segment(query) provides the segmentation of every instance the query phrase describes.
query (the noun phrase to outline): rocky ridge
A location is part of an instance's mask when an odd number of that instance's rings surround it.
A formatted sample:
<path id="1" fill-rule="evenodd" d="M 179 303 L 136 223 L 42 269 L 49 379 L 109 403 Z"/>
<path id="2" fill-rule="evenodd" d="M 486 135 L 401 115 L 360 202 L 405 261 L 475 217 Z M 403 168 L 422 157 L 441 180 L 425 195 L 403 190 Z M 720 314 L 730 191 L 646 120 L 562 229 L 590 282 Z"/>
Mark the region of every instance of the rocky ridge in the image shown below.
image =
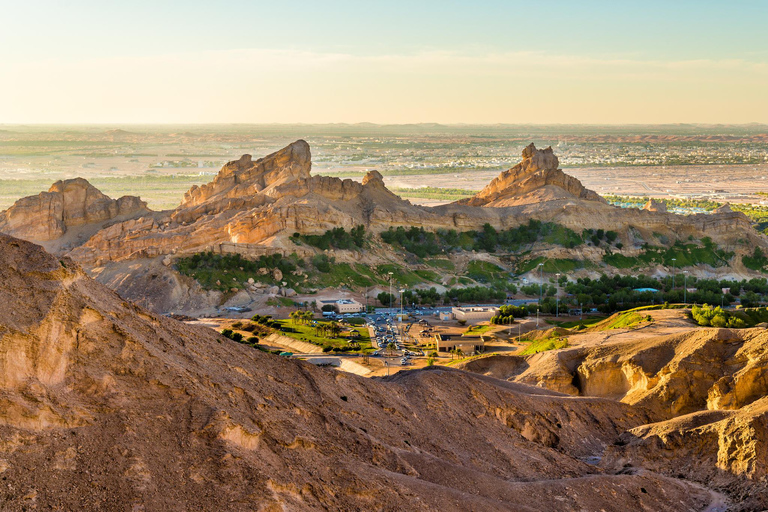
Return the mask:
<path id="1" fill-rule="evenodd" d="M 21 199 L 8 209 L 0 213 L 0 232 L 14 235 L 21 238 L 42 242 L 50 241 L 63 237 L 69 229 L 90 224 L 100 224 L 118 217 L 124 218 L 149 213 L 146 203 L 136 196 L 125 196 L 115 199 L 106 196 L 82 177 L 55 182 L 48 191 Z"/>
<path id="2" fill-rule="evenodd" d="M 621 209 L 608 204 L 558 168 L 558 160 L 550 148 L 541 151 L 530 145 L 523 152 L 522 162 L 500 176 L 471 199 L 434 207 L 416 206 L 387 190 L 380 172 L 371 171 L 360 181 L 311 174 L 311 155 L 308 143 L 301 140 L 256 161 L 249 154 L 226 164 L 211 183 L 190 189 L 177 209 L 150 213 L 136 198 L 104 199 L 82 179 L 80 197 L 99 198 L 72 202 L 81 205 L 72 215 L 60 214 L 37 196 L 22 199 L 0 216 L 0 231 L 40 243 L 56 254 L 69 256 L 128 298 L 139 300 L 146 297 L 130 291 L 156 287 L 160 281 L 138 280 L 162 276 L 163 282 L 180 281 L 170 268 L 147 272 L 153 261 L 171 261 L 178 256 L 211 251 L 221 253 L 235 252 L 250 258 L 277 252 L 313 256 L 314 249 L 294 244 L 290 237 L 295 233 L 320 234 L 339 226 L 349 230 L 362 223 L 373 234 L 395 227 L 422 227 L 426 229 L 481 230 L 486 223 L 499 230 L 517 227 L 532 219 L 557 223 L 580 234 L 585 227 L 617 231 L 627 256 L 636 256 L 644 242 L 661 235 L 669 241 L 710 238 L 718 245 L 750 255 L 756 246 L 768 248 L 768 240 L 751 228 L 751 222 L 744 214 L 727 209 L 711 214 L 683 216 L 656 210 Z M 208 301 L 183 282 L 152 302 L 157 311 L 180 310 L 184 305 Z M 536 247 L 537 256 L 568 258 L 574 257 L 562 248 L 544 244 Z M 601 264 L 601 251 L 583 251 L 582 255 Z M 368 254 L 380 263 L 389 263 L 386 255 Z M 342 252 L 338 257 L 356 261 L 359 256 Z M 76 228 L 57 228 L 57 226 L 87 222 Z M 36 229 L 50 224 L 54 228 Z"/>
<path id="3" fill-rule="evenodd" d="M 0 235 L 0 402 L 0 501 L 6 511 L 46 508 L 68 510 L 312 510 L 415 509 L 540 510 L 607 509 L 700 510 L 713 500 L 710 492 L 692 484 L 646 471 L 606 471 L 581 460 L 601 451 L 625 431 L 646 424 L 652 417 L 642 409 L 600 398 L 579 398 L 448 369 L 411 372 L 386 380 L 366 379 L 271 355 L 235 343 L 206 328 L 190 326 L 143 310 L 92 280 L 73 261 L 53 256 L 27 242 Z"/>
<path id="4" fill-rule="evenodd" d="M 671 475 L 681 475 L 727 492 L 748 509 L 768 507 L 768 436 L 768 378 L 768 332 L 761 328 L 742 330 L 700 328 L 679 334 L 547 352 L 525 357 L 496 355 L 479 358 L 462 365 L 463 369 L 515 382 L 530 384 L 578 396 L 604 397 L 648 410 L 656 420 L 651 424 L 631 429 L 606 451 L 603 466 L 617 468 L 627 464 L 649 468 Z"/>

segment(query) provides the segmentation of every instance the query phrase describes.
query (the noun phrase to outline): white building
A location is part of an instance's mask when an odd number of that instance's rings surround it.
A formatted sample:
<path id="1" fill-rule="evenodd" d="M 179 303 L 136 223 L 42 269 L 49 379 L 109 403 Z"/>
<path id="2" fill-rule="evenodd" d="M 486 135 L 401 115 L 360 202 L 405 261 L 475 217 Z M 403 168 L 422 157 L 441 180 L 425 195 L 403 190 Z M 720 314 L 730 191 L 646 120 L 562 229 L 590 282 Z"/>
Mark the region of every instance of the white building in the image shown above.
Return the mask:
<path id="1" fill-rule="evenodd" d="M 499 308 L 491 306 L 477 306 L 473 307 L 452 307 L 452 314 L 456 320 L 464 320 L 469 322 L 482 321 L 487 321 L 499 313 Z"/>
<path id="2" fill-rule="evenodd" d="M 335 311 L 340 314 L 355 313 L 363 311 L 364 305 L 352 299 L 336 299 L 332 300 L 317 300 L 318 306 L 321 310 L 323 306 L 329 305 L 333 306 Z"/>

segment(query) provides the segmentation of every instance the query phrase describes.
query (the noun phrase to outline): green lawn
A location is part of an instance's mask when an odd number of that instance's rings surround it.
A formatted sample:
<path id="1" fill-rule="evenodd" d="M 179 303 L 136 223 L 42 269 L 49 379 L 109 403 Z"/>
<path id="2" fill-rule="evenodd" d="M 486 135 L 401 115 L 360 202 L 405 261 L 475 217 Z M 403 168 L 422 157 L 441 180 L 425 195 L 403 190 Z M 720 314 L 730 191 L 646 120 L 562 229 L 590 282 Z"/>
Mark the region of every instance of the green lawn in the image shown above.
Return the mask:
<path id="1" fill-rule="evenodd" d="M 333 348 L 345 348 L 351 346 L 345 333 L 349 330 L 345 328 L 340 337 L 328 337 L 317 334 L 315 327 L 310 324 L 305 324 L 297 323 L 289 319 L 289 320 L 278 320 L 284 330 L 280 334 L 297 340 L 306 342 L 325 347 L 329 346 Z M 350 351 L 365 353 L 372 352 L 370 335 L 367 327 L 357 327 L 351 326 L 350 329 L 358 332 L 359 336 L 356 341 L 360 346 L 360 350 Z M 328 322 L 319 322 L 320 326 Z"/>
<path id="2" fill-rule="evenodd" d="M 565 348 L 568 346 L 568 342 L 566 338 L 561 339 L 559 338 L 549 338 L 531 342 L 520 354 L 523 355 L 530 355 L 546 351 Z"/>
<path id="3" fill-rule="evenodd" d="M 562 322 L 553 320 L 546 320 L 547 323 L 560 327 L 567 328 L 573 328 L 582 325 L 588 327 L 592 325 L 596 324 L 605 319 L 605 317 L 601 316 L 587 316 L 586 318 L 579 320 L 570 321 L 566 322 Z"/>
<path id="4" fill-rule="evenodd" d="M 387 278 L 389 272 L 393 272 L 393 278 L 395 286 L 414 286 L 425 282 L 425 279 L 416 273 L 396 264 L 382 264 L 377 267 L 378 274 Z"/>
<path id="5" fill-rule="evenodd" d="M 482 335 L 488 331 L 493 327 L 490 325 L 478 325 L 476 326 L 471 326 L 461 335 L 463 336 L 478 335 Z"/>
<path id="6" fill-rule="evenodd" d="M 432 266 L 440 269 L 446 271 L 455 271 L 455 265 L 451 260 L 447 259 L 435 258 L 425 260 L 426 263 Z"/>
<path id="7" fill-rule="evenodd" d="M 594 330 L 606 330 L 626 328 L 631 328 L 637 326 L 641 323 L 646 321 L 647 318 L 635 312 L 625 312 L 623 313 L 619 313 L 614 316 L 610 317 L 602 322 L 595 325 Z"/>
<path id="8" fill-rule="evenodd" d="M 334 263 L 330 265 L 330 272 L 324 273 L 318 271 L 312 279 L 319 287 L 332 287 L 344 284 L 359 287 L 369 287 L 378 284 L 384 284 L 381 280 L 377 278 L 370 268 L 360 264 Z"/>

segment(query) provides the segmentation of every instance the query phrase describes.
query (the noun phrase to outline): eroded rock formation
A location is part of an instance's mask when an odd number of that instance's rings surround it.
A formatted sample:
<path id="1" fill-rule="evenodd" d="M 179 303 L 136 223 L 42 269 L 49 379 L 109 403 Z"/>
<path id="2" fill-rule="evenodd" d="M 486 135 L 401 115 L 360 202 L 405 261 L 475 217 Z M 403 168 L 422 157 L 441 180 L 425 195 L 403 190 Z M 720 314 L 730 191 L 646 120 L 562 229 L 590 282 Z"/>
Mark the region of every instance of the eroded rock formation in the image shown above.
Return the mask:
<path id="1" fill-rule="evenodd" d="M 570 198 L 582 199 L 588 201 L 605 202 L 596 192 L 587 189 L 575 178 L 566 174 L 558 168 L 559 162 L 551 147 L 539 151 L 532 142 L 522 153 L 522 161 L 512 168 L 503 172 L 480 192 L 473 197 L 457 201 L 461 205 L 495 207 L 514 206 L 536 202 Z"/>
<path id="2" fill-rule="evenodd" d="M 124 196 L 118 199 L 112 199 L 102 193 L 83 178 L 75 178 L 54 183 L 49 190 L 38 195 L 22 198 L 7 210 L 0 212 L 0 232 L 25 239 L 37 241 L 50 241 L 64 236 L 70 228 L 91 224 L 98 224 L 119 217 L 133 216 L 148 212 L 146 203 L 133 196 Z"/>
<path id="3" fill-rule="evenodd" d="M 679 334 L 604 345 L 572 348 L 529 356 L 489 356 L 461 365 L 464 369 L 507 380 L 535 385 L 577 396 L 601 397 L 620 401 L 649 412 L 657 420 L 653 423 L 632 429 L 608 449 L 604 463 L 606 467 L 619 468 L 627 464 L 645 467 L 671 475 L 680 475 L 728 491 L 737 501 L 747 503 L 746 511 L 768 507 L 768 352 L 768 332 L 761 328 L 742 330 L 700 328 Z"/>
<path id="4" fill-rule="evenodd" d="M 669 503 L 692 510 L 702 510 L 712 500 L 708 491 L 687 482 L 647 472 L 608 472 L 581 460 L 600 452 L 626 430 L 648 423 L 649 414 L 602 398 L 576 399 L 544 390 L 447 369 L 410 372 L 385 381 L 362 378 L 267 354 L 224 338 L 213 331 L 149 313 L 87 277 L 71 260 L 51 256 L 32 244 L 0 234 L 0 420 L 0 501 L 4 509 L 103 510 L 448 510 L 458 508 L 483 510 L 666 509 Z"/>
<path id="5" fill-rule="evenodd" d="M 311 174 L 311 154 L 307 142 L 298 141 L 281 150 L 255 161 L 248 155 L 225 165 L 212 183 L 189 189 L 179 207 L 169 212 L 149 212 L 136 197 L 111 200 L 82 180 L 54 185 L 53 192 L 20 200 L 15 206 L 0 215 L 0 229 L 40 243 L 57 254 L 68 255 L 89 269 L 110 267 L 98 277 L 115 274 L 117 266 L 131 260 L 158 258 L 212 250 L 220 252 L 233 249 L 249 258 L 273 252 L 308 254 L 309 249 L 294 244 L 289 237 L 294 233 L 319 234 L 336 227 L 350 229 L 362 223 L 373 234 L 394 227 L 422 227 L 426 229 L 481 230 L 486 223 L 499 230 L 520 226 L 532 219 L 556 223 L 580 233 L 586 228 L 616 231 L 629 252 L 660 234 L 670 241 L 709 237 L 720 246 L 734 247 L 749 255 L 755 246 L 768 247 L 768 241 L 751 228 L 751 222 L 744 214 L 727 210 L 713 213 L 684 216 L 658 211 L 615 208 L 557 168 L 558 162 L 550 147 L 541 151 L 530 145 L 523 152 L 522 162 L 499 176 L 481 192 L 468 200 L 432 207 L 416 206 L 387 190 L 380 172 L 371 171 L 360 181 Z M 121 292 L 125 294 L 132 277 L 124 275 L 119 279 L 105 278 L 104 282 L 117 283 Z M 132 273 L 139 272 L 139 266 L 127 266 L 120 271 Z M 169 296 L 179 296 L 178 289 L 157 303 L 170 304 Z M 601 263 L 602 254 L 593 250 L 594 263 Z M 549 251 L 553 248 L 541 246 L 536 250 Z"/>

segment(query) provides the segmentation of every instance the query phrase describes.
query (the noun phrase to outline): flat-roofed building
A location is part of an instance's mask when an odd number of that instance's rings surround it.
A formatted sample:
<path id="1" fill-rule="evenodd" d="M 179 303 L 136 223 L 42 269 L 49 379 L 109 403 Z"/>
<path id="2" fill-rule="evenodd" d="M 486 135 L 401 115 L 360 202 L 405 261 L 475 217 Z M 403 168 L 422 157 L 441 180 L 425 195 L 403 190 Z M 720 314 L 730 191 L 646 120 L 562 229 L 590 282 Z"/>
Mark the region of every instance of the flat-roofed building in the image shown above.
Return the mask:
<path id="1" fill-rule="evenodd" d="M 471 307 L 453 307 L 452 310 L 453 317 L 457 320 L 474 321 L 487 321 L 498 314 L 500 308 L 491 306 L 475 306 Z"/>
<path id="2" fill-rule="evenodd" d="M 435 335 L 436 350 L 438 353 L 443 352 L 445 353 L 450 352 L 458 348 L 466 355 L 480 353 L 484 352 L 485 341 L 482 336 L 454 336 L 439 334 Z"/>
<path id="3" fill-rule="evenodd" d="M 352 313 L 357 313 L 363 311 L 364 305 L 352 299 L 333 299 L 331 300 L 320 300 L 316 301 L 319 308 L 327 305 L 331 305 L 337 313 L 341 314 Z"/>

